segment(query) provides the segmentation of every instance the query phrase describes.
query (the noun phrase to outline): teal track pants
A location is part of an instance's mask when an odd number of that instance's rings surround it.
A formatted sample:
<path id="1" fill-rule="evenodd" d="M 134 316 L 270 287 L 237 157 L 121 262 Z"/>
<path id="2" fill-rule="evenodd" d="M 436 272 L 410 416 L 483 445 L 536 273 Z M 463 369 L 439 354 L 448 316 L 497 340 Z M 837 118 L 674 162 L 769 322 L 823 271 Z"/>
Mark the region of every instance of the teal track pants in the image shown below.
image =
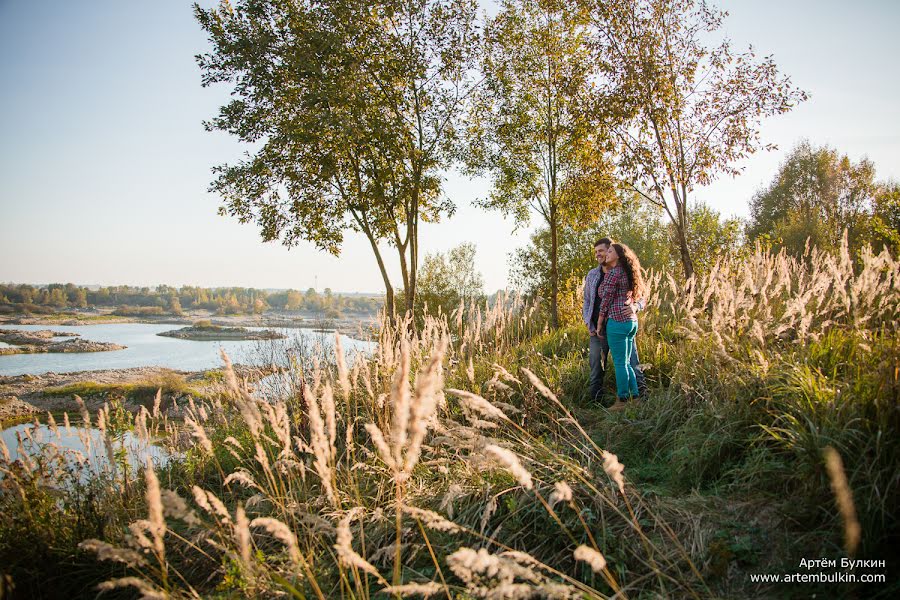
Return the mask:
<path id="1" fill-rule="evenodd" d="M 635 397 L 639 395 L 635 372 L 630 363 L 630 358 L 634 349 L 635 339 L 638 327 L 637 321 L 629 321 L 621 322 L 611 318 L 607 321 L 607 340 L 611 352 L 616 374 L 617 397 L 624 401 L 631 396 Z"/>

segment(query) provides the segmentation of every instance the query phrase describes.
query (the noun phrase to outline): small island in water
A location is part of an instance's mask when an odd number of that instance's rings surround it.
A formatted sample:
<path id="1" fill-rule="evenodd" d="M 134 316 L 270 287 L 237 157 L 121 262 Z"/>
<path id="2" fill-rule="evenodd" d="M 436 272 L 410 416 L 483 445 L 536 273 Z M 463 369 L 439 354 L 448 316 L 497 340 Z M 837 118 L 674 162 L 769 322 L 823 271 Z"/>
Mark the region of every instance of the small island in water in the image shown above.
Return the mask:
<path id="1" fill-rule="evenodd" d="M 229 341 L 284 339 L 287 336 L 271 330 L 254 331 L 243 327 L 228 327 L 216 325 L 204 320 L 199 321 L 188 327 L 159 333 L 156 335 L 198 341 Z"/>
<path id="2" fill-rule="evenodd" d="M 0 330 L 0 341 L 10 345 L 10 347 L 0 347 L 0 356 L 5 355 L 35 353 L 68 353 L 91 352 L 121 350 L 127 347 L 112 343 L 89 340 L 78 338 L 79 334 L 46 330 L 33 331 L 13 330 Z M 54 340 L 59 337 L 70 338 L 63 340 Z"/>

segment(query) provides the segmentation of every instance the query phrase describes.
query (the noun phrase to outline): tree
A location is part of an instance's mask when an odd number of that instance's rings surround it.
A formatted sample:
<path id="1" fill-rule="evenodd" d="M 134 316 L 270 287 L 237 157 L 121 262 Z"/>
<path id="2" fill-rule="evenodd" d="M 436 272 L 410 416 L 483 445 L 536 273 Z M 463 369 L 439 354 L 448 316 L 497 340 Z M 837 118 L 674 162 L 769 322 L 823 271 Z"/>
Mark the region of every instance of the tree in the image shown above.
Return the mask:
<path id="1" fill-rule="evenodd" d="M 206 11 L 195 4 L 195 15 L 212 42 L 213 51 L 198 57 L 205 85 L 221 82 L 233 83 L 235 99 L 221 109 L 218 117 L 206 124 L 208 129 L 226 131 L 260 147 L 255 154 L 236 165 L 218 167 L 212 188 L 225 199 L 219 212 L 237 217 L 242 222 L 256 222 L 265 241 L 279 240 L 288 247 L 306 239 L 322 250 L 338 255 L 347 229 L 361 233 L 368 239 L 385 284 L 388 312 L 394 312 L 394 292 L 379 244 L 383 241 L 396 248 L 409 310 L 413 307 L 418 263 L 418 229 L 421 221 L 436 221 L 453 206 L 441 197 L 438 170 L 449 165 L 463 103 L 472 85 L 470 74 L 476 40 L 474 25 L 475 0 L 423 0 L 418 2 L 345 0 L 325 0 L 313 3 L 284 0 L 242 0 L 234 10 L 227 4 Z"/>
<path id="2" fill-rule="evenodd" d="M 688 230 L 689 250 L 696 274 L 707 274 L 719 259 L 727 255 L 739 255 L 745 248 L 743 234 L 744 225 L 739 218 L 723 218 L 718 211 L 704 204 L 693 203 L 688 212 Z M 677 244 L 670 244 L 672 255 L 672 269 L 680 262 L 680 251 Z M 670 222 L 669 227 L 671 240 L 678 241 L 677 229 Z"/>
<path id="3" fill-rule="evenodd" d="M 593 65 L 587 42 L 588 14 L 575 5 L 557 0 L 503 0 L 499 14 L 486 25 L 481 68 L 485 79 L 473 102 L 469 131 L 470 147 L 465 157 L 469 172 L 492 175 L 492 191 L 482 205 L 515 217 L 517 224 L 527 223 L 531 211 L 538 213 L 548 228 L 551 241 L 544 265 L 549 271 L 551 324 L 558 327 L 559 256 L 559 234 L 562 228 L 583 226 L 599 213 L 603 204 L 614 198 L 613 170 L 604 153 L 603 139 L 583 115 L 582 104 L 589 91 Z"/>
<path id="4" fill-rule="evenodd" d="M 876 249 L 886 248 L 890 250 L 896 255 L 900 252 L 900 183 L 893 181 L 889 181 L 881 184 L 873 200 L 873 212 L 871 222 L 871 236 L 872 242 Z"/>
<path id="5" fill-rule="evenodd" d="M 584 229 L 563 228 L 561 232 L 559 252 L 560 300 L 560 319 L 563 324 L 581 323 L 581 294 L 586 273 L 597 265 L 593 250 L 595 242 L 606 236 L 633 249 L 645 270 L 670 273 L 677 269 L 680 261 L 676 232 L 659 207 L 642 201 L 636 194 L 626 194 L 613 209 L 603 212 L 596 223 Z M 743 251 L 740 219 L 722 219 L 718 212 L 702 204 L 694 204 L 690 210 L 690 238 L 692 242 L 691 252 L 698 273 L 708 272 L 719 257 Z M 549 229 L 543 228 L 535 232 L 528 246 L 516 250 L 510 258 L 511 268 L 510 285 L 532 296 L 549 297 L 551 288 L 544 260 L 550 244 Z"/>
<path id="6" fill-rule="evenodd" d="M 748 237 L 753 239 L 765 236 L 794 255 L 802 254 L 808 244 L 824 248 L 836 246 L 846 230 L 852 248 L 873 240 L 876 228 L 885 221 L 872 221 L 877 198 L 890 198 L 889 188 L 875 182 L 875 165 L 866 158 L 854 163 L 846 156 L 827 146 L 815 147 L 805 140 L 797 145 L 787 157 L 769 186 L 757 192 L 750 203 L 750 222 L 747 229 Z"/>
<path id="7" fill-rule="evenodd" d="M 751 46 L 746 52 L 735 52 L 727 38 L 712 47 L 705 42 L 719 30 L 726 14 L 695 0 L 588 0 L 594 22 L 596 59 L 603 72 L 595 95 L 597 121 L 610 130 L 616 141 L 620 177 L 642 197 L 664 210 L 675 228 L 682 267 L 686 278 L 692 277 L 695 269 L 690 251 L 689 200 L 695 186 L 708 184 L 722 174 L 736 175 L 741 171 L 734 164 L 761 149 L 774 148 L 760 142 L 759 124 L 767 116 L 787 112 L 808 95 L 792 85 L 789 78 L 780 74 L 771 55 L 758 61 Z"/>
<path id="8" fill-rule="evenodd" d="M 467 306 L 472 302 L 481 302 L 484 298 L 484 286 L 482 274 L 476 269 L 475 260 L 476 248 L 474 243 L 464 243 L 451 249 L 446 253 L 427 254 L 423 260 L 419 283 L 419 292 L 417 296 L 417 314 L 422 314 L 425 304 L 433 315 L 439 306 L 443 313 L 448 315 L 462 303 Z"/>
<path id="9" fill-rule="evenodd" d="M 561 326 L 581 323 L 581 294 L 587 272 L 597 266 L 593 250 L 596 240 L 607 237 L 630 246 L 637 252 L 644 269 L 669 270 L 671 261 L 669 233 L 661 219 L 660 211 L 655 207 L 641 203 L 634 197 L 624 196 L 618 205 L 600 214 L 598 221 L 586 228 L 562 227 L 559 236 L 559 317 Z M 526 295 L 549 299 L 552 292 L 552 286 L 546 266 L 546 257 L 552 243 L 549 228 L 545 227 L 537 230 L 526 247 L 516 250 L 510 257 L 510 287 L 522 290 Z"/>

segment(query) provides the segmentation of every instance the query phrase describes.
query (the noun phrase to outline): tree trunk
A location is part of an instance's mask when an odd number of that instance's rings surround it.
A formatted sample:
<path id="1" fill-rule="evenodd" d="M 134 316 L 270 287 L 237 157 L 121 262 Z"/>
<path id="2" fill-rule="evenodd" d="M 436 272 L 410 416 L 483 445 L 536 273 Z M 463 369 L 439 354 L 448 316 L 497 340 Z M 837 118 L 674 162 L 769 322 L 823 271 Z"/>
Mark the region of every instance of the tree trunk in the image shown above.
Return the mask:
<path id="1" fill-rule="evenodd" d="M 556 217 L 556 212 L 552 206 L 550 212 L 551 250 L 550 263 L 551 295 L 551 326 L 555 329 L 559 327 L 558 308 L 559 279 L 558 268 L 558 225 Z"/>
<path id="2" fill-rule="evenodd" d="M 694 268 L 687 241 L 685 228 L 683 227 L 681 223 L 676 223 L 676 230 L 678 238 L 679 248 L 681 260 L 686 280 L 689 280 L 694 274 Z"/>
<path id="3" fill-rule="evenodd" d="M 385 305 L 386 312 L 389 318 L 393 321 L 395 317 L 395 297 L 393 288 L 386 270 L 385 265 L 376 241 L 369 228 L 365 226 L 361 219 L 357 217 L 357 222 L 364 226 L 362 228 L 373 250 L 385 287 L 386 298 Z"/>

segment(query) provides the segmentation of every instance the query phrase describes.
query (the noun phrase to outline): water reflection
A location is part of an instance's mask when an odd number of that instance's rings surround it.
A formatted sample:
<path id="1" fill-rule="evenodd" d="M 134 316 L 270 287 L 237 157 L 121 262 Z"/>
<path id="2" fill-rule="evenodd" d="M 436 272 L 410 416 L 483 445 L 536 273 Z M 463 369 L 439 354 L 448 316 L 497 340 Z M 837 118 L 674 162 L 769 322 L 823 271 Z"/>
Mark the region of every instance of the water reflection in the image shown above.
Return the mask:
<path id="1" fill-rule="evenodd" d="M 93 476 L 112 471 L 103 433 L 95 428 L 67 427 L 60 425 L 54 431 L 50 426 L 28 423 L 7 428 L 0 434 L 13 462 L 20 459 L 23 451 L 31 460 L 41 455 L 49 456 L 55 453 L 62 457 L 68 467 L 79 470 L 80 481 L 84 482 Z M 133 474 L 146 463 L 148 457 L 158 466 L 166 464 L 170 458 L 169 453 L 160 447 L 149 444 L 128 431 L 114 436 L 111 442 L 113 453 L 119 469 L 125 460 Z"/>

